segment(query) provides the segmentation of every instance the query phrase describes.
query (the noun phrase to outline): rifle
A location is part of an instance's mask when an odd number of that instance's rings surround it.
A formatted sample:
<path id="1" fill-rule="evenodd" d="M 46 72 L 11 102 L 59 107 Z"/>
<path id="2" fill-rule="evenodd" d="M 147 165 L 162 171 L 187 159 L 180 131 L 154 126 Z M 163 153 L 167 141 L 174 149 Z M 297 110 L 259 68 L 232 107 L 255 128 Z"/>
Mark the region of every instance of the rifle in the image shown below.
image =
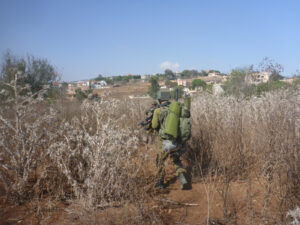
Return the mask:
<path id="1" fill-rule="evenodd" d="M 175 95 L 175 101 L 178 102 L 178 88 L 176 88 Z"/>
<path id="2" fill-rule="evenodd" d="M 151 129 L 151 124 L 153 117 L 153 116 L 155 109 L 163 107 L 170 105 L 170 102 L 166 102 L 166 103 L 161 104 L 151 108 L 152 109 L 147 110 L 145 114 L 146 114 L 146 119 L 144 121 L 140 122 L 140 124 L 139 125 L 143 127 L 147 130 Z"/>

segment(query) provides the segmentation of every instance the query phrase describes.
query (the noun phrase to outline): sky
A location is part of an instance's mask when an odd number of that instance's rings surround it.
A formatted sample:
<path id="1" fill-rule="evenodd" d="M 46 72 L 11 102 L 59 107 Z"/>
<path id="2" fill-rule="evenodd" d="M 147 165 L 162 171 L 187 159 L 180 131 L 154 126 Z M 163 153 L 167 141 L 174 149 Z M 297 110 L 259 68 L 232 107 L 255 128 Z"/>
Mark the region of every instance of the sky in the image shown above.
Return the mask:
<path id="1" fill-rule="evenodd" d="M 300 1 L 296 0 L 161 0 L 10 0 L 0 0 L 0 53 L 2 61 L 5 52 L 9 49 L 17 56 L 24 57 L 28 54 L 47 59 L 57 70 L 65 81 L 88 79 L 95 77 L 99 74 L 106 76 L 132 74 L 150 74 L 163 72 L 167 68 L 177 71 L 181 71 L 185 69 L 195 69 L 199 70 L 216 69 L 226 73 L 235 68 L 259 64 L 264 57 L 268 57 L 283 65 L 285 76 L 290 76 L 300 69 Z"/>

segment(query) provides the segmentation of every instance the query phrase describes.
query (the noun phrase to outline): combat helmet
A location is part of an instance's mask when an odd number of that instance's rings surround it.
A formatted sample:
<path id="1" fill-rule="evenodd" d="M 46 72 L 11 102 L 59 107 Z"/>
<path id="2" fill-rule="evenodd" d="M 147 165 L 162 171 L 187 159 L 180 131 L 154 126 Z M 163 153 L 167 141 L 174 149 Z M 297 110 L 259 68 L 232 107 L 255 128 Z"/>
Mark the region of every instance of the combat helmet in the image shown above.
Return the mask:
<path id="1" fill-rule="evenodd" d="M 171 99 L 171 94 L 169 90 L 167 89 L 162 89 L 158 91 L 157 94 L 157 100 L 160 101 L 167 101 Z"/>

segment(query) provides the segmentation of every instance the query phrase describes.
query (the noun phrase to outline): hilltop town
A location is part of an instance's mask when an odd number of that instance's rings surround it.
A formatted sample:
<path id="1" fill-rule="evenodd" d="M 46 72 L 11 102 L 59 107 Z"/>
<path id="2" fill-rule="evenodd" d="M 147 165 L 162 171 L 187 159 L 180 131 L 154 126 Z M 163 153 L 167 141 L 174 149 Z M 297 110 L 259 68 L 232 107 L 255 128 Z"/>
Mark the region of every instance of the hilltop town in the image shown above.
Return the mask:
<path id="1" fill-rule="evenodd" d="M 224 93 L 224 89 L 223 85 L 231 78 L 231 74 L 226 74 L 216 70 L 204 70 L 200 72 L 196 70 L 185 70 L 181 72 L 174 72 L 170 70 L 166 70 L 164 74 L 140 75 L 131 75 L 131 74 L 120 76 L 109 76 L 105 77 L 101 75 L 93 79 L 70 82 L 66 83 L 55 82 L 53 86 L 65 88 L 68 96 L 72 98 L 76 95 L 76 90 L 85 91 L 90 90 L 90 93 L 101 95 L 109 93 L 113 96 L 127 98 L 145 98 L 149 97 L 148 93 L 148 89 L 150 85 L 150 79 L 153 77 L 157 77 L 160 88 L 168 89 L 171 91 L 176 87 L 180 88 L 184 94 L 193 95 L 197 94 L 205 89 L 216 95 Z M 244 79 L 245 83 L 251 85 L 258 85 L 262 83 L 266 83 L 270 81 L 271 73 L 270 71 L 265 71 L 261 72 L 255 72 L 247 74 Z M 287 78 L 281 77 L 280 82 L 292 83 L 295 78 Z M 196 82 L 199 80 L 204 81 L 200 83 Z"/>

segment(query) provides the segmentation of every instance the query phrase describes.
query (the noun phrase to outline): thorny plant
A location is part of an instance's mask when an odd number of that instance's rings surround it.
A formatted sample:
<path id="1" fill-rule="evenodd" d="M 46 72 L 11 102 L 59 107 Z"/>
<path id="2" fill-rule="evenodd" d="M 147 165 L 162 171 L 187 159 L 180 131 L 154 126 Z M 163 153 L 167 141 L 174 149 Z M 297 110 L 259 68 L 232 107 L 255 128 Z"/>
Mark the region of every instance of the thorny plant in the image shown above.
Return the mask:
<path id="1" fill-rule="evenodd" d="M 138 151 L 138 145 L 141 137 L 140 133 L 136 128 L 146 105 L 140 104 L 134 101 L 126 102 L 115 100 L 107 100 L 101 99 L 97 102 L 85 101 L 70 118 L 63 114 L 63 106 L 45 104 L 43 97 L 45 90 L 32 94 L 29 86 L 23 87 L 18 85 L 17 75 L 11 83 L 1 83 L 11 89 L 9 93 L 1 90 L 1 94 L 7 97 L 0 110 L 0 157 L 1 162 L 0 169 L 0 177 L 8 197 L 14 199 L 16 203 L 21 203 L 30 198 L 35 194 L 39 197 L 42 193 L 55 196 L 63 194 L 64 198 L 73 196 L 89 207 L 104 206 L 113 202 L 119 202 L 124 199 L 130 199 L 137 196 L 139 191 L 135 185 L 136 179 L 142 166 L 142 160 L 133 160 L 142 153 Z"/>
<path id="2" fill-rule="evenodd" d="M 0 178 L 8 195 L 20 203 L 31 195 L 26 188 L 30 182 L 30 175 L 39 160 L 43 154 L 43 150 L 46 146 L 49 139 L 45 128 L 48 127 L 55 116 L 55 112 L 51 107 L 37 108 L 37 105 L 43 101 L 43 96 L 47 87 L 40 91 L 32 94 L 29 86 L 22 87 L 18 85 L 18 78 L 16 74 L 14 81 L 13 79 L 10 83 L 0 83 L 7 88 L 1 90 L 2 98 L 4 95 L 5 102 L 1 102 L 2 104 L 0 111 Z"/>
<path id="3" fill-rule="evenodd" d="M 139 140 L 139 133 L 126 123 L 131 122 L 127 114 L 121 114 L 120 105 L 130 110 L 130 104 L 125 104 L 117 100 L 104 100 L 102 99 L 98 102 L 85 101 L 80 107 L 79 114 L 69 120 L 62 120 L 57 130 L 57 133 L 51 137 L 52 143 L 48 149 L 48 153 L 51 159 L 60 169 L 67 178 L 69 184 L 71 184 L 76 198 L 82 200 L 86 206 L 91 207 L 97 206 L 103 207 L 109 204 L 113 204 L 125 199 L 130 199 L 133 195 L 138 193 L 135 183 L 137 175 L 140 171 L 141 165 L 135 159 L 136 155 L 141 154 L 138 152 Z"/>

